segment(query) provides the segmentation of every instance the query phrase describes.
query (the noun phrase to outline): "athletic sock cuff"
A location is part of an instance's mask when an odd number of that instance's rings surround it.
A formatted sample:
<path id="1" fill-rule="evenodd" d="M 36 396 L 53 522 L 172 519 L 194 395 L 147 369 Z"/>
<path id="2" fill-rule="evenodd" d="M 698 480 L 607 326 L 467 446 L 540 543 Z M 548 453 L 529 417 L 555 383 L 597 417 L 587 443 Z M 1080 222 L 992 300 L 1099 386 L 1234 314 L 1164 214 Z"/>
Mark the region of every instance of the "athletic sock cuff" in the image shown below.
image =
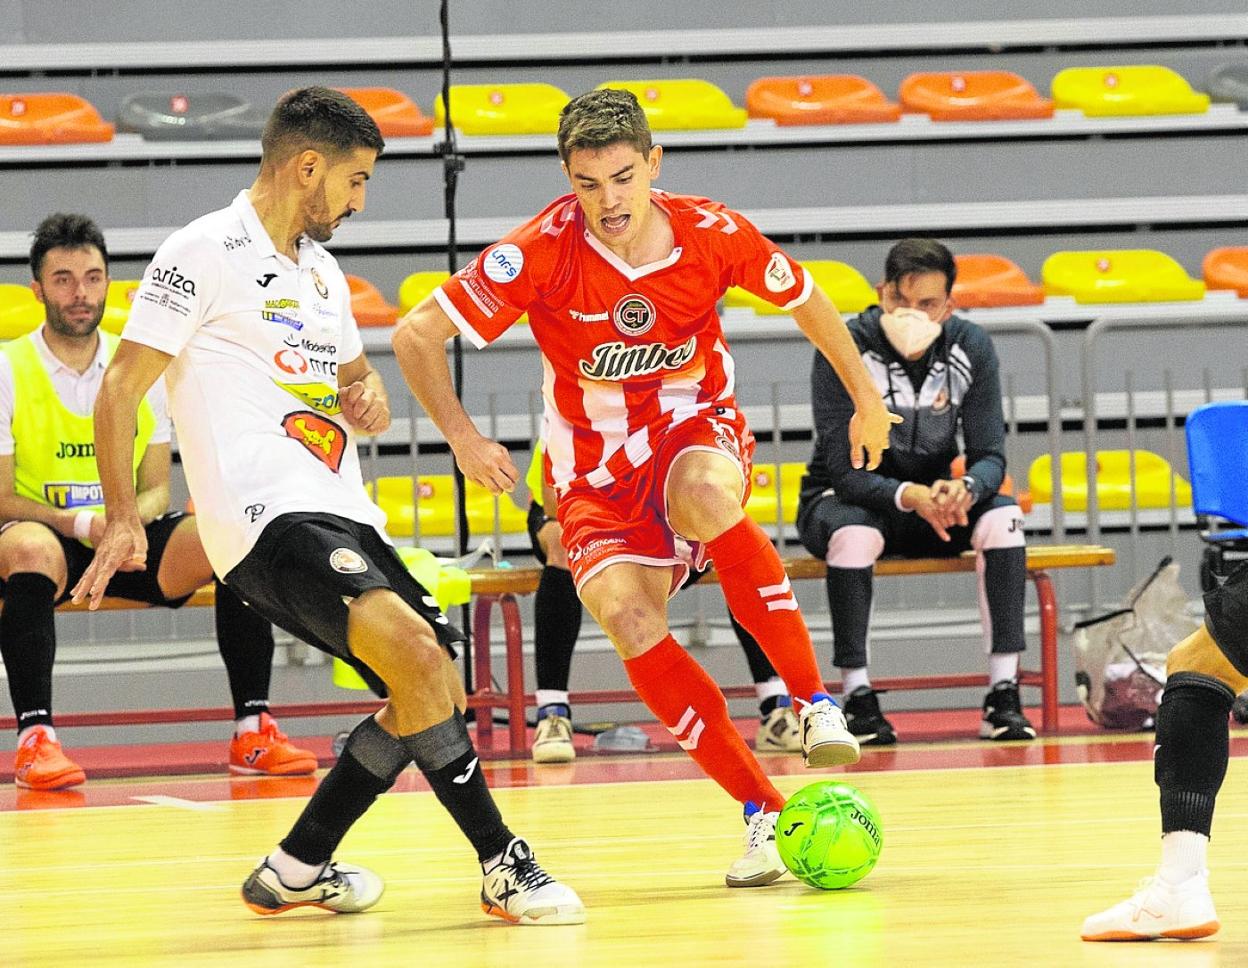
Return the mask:
<path id="1" fill-rule="evenodd" d="M 745 516 L 736 524 L 706 544 L 707 554 L 714 562 L 716 568 L 720 573 L 732 569 L 753 558 L 764 546 L 771 547 L 771 540 L 766 533 L 752 518 Z"/>

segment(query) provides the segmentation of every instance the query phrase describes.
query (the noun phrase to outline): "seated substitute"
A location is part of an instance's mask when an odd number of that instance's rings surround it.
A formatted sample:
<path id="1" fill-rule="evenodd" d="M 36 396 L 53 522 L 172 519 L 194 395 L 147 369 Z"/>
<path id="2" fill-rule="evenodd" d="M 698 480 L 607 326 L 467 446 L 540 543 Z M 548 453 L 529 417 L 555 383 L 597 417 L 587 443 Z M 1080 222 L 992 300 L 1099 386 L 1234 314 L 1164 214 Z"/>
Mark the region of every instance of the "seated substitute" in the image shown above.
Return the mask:
<path id="1" fill-rule="evenodd" d="M 47 790 L 76 786 L 86 780 L 83 770 L 63 753 L 52 722 L 52 675 L 56 646 L 54 609 L 84 573 L 106 522 L 93 440 L 93 406 L 118 339 L 98 331 L 108 286 L 108 256 L 102 232 L 85 216 L 58 214 L 46 218 L 36 230 L 30 252 L 32 288 L 46 309 L 46 323 L 35 332 L 6 344 L 0 352 L 0 522 L 0 574 L 4 603 L 0 618 L 0 646 L 19 731 L 14 780 L 19 787 Z M 147 571 L 118 574 L 108 586 L 109 595 L 176 609 L 198 588 L 214 578 L 191 514 L 168 513 L 171 429 L 163 383 L 156 383 L 142 405 L 132 464 L 142 519 L 152 551 Z M 274 644 L 270 624 L 218 582 L 216 588 L 216 626 L 219 648 L 227 670 L 237 721 L 229 755 L 230 771 L 247 774 L 311 774 L 317 767 L 315 755 L 292 745 L 266 710 Z"/>
<path id="2" fill-rule="evenodd" d="M 554 489 L 543 481 L 542 459 L 543 449 L 538 443 L 525 478 L 531 497 L 528 515 L 528 527 L 534 555 L 543 566 L 534 600 L 534 642 L 536 677 L 537 726 L 531 753 L 536 763 L 567 763 L 575 758 L 568 686 L 572 654 L 580 633 L 583 614 L 561 540 L 562 530 L 556 517 L 546 514 L 557 506 Z M 754 638 L 729 611 L 729 618 L 746 657 L 759 703 L 759 723 L 755 738 L 755 749 L 762 752 L 801 753 L 801 739 L 798 718 L 786 686 Z M 706 571 L 692 571 L 685 587 L 697 582 Z"/>
<path id="3" fill-rule="evenodd" d="M 807 551 L 828 561 L 826 582 L 834 641 L 834 663 L 841 672 L 849 730 L 864 744 L 895 744 L 897 732 L 884 716 L 867 671 L 874 563 L 883 554 L 911 557 L 954 556 L 972 547 L 976 554 L 979 602 L 990 673 L 979 736 L 995 740 L 1032 740 L 1037 734 L 1022 711 L 1017 680 L 1020 653 L 1025 650 L 1024 615 L 1026 568 L 1023 516 L 1013 499 L 997 493 L 1005 476 L 1004 425 L 996 351 L 985 330 L 953 313 L 954 259 L 947 248 L 932 239 L 906 239 L 893 246 L 887 256 L 880 303 L 847 323 L 865 362 L 889 408 L 905 420 L 891 431 L 890 447 L 876 470 L 852 468 L 842 443 L 855 407 L 826 361 L 816 353 L 811 376 L 816 446 L 803 482 L 796 525 Z M 959 454 L 959 431 L 965 443 L 967 473 L 949 480 L 951 462 Z"/>

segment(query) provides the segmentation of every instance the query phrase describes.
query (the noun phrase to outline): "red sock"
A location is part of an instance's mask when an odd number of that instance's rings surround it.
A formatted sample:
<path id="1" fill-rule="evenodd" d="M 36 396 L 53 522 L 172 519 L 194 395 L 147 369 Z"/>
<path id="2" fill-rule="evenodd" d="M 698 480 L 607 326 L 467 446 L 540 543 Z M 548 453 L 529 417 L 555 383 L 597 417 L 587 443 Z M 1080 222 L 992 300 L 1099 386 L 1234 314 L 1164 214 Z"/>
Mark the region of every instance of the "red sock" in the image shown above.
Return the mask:
<path id="1" fill-rule="evenodd" d="M 747 515 L 742 520 L 706 545 L 709 556 L 713 559 L 727 603 L 738 622 L 752 634 L 794 697 L 808 703 L 814 693 L 825 691 L 809 633 L 779 556 L 766 533 Z"/>
<path id="2" fill-rule="evenodd" d="M 784 799 L 767 778 L 731 721 L 723 694 L 703 669 L 669 634 L 657 645 L 642 655 L 624 662 L 626 671 L 639 696 L 701 768 L 738 802 L 753 801 L 770 811 L 782 809 Z"/>

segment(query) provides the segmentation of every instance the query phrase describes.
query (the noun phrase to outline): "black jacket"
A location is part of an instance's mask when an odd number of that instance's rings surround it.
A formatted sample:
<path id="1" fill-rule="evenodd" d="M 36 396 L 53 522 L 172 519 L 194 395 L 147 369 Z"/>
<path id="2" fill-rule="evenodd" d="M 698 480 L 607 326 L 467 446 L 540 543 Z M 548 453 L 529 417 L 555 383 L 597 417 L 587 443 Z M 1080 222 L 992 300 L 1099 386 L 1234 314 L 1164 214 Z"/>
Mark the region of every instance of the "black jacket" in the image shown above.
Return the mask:
<path id="1" fill-rule="evenodd" d="M 824 356 L 816 351 L 812 373 L 815 450 L 802 486 L 803 499 L 830 488 L 845 502 L 877 510 L 895 509 L 894 496 L 902 482 L 925 484 L 948 477 L 951 460 L 964 450 L 976 503 L 997 494 L 1005 475 L 1004 437 L 1005 433 L 997 354 L 988 334 L 979 326 L 956 315 L 944 322 L 942 333 L 919 361 L 908 363 L 894 349 L 881 330 L 881 307 L 873 305 L 847 323 L 864 361 L 889 409 L 905 420 L 892 428 L 889 448 L 876 471 L 856 470 L 850 464 L 848 429 L 854 410 L 850 397 Z M 958 431 L 963 432 L 964 448 L 959 446 Z"/>

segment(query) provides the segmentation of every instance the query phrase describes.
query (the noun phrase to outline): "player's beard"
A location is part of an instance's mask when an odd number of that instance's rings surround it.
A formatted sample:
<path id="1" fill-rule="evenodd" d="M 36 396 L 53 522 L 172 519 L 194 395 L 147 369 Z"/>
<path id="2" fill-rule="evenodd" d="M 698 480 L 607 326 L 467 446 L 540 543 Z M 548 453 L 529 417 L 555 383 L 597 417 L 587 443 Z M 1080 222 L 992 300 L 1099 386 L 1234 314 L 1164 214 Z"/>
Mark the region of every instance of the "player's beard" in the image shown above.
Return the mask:
<path id="1" fill-rule="evenodd" d="M 67 319 L 60 308 L 50 303 L 45 304 L 46 316 L 46 324 L 59 336 L 71 339 L 83 339 L 92 335 L 101 323 L 106 303 L 102 300 L 98 304 L 80 303 L 74 305 L 78 307 L 85 306 L 89 311 L 86 317 L 79 319 Z"/>
<path id="2" fill-rule="evenodd" d="M 351 216 L 349 210 L 335 216 L 331 215 L 326 195 L 324 183 L 322 183 L 317 194 L 310 201 L 305 214 L 305 223 L 304 234 L 318 243 L 323 243 L 330 240 L 336 227 L 335 223 Z"/>

